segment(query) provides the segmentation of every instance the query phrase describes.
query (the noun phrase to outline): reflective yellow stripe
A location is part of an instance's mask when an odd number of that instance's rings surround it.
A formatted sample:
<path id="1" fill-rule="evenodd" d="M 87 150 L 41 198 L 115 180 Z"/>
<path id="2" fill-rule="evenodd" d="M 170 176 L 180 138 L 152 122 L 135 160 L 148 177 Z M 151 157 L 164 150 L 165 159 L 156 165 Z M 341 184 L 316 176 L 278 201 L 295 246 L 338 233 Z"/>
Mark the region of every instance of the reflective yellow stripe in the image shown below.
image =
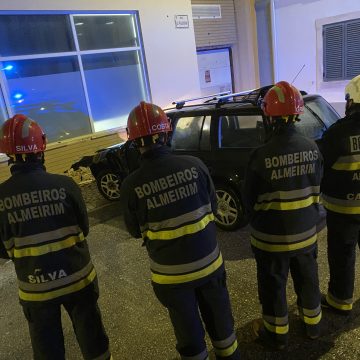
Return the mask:
<path id="1" fill-rule="evenodd" d="M 82 233 L 77 236 L 72 236 L 66 239 L 60 241 L 47 244 L 35 247 L 31 247 L 20 249 L 14 249 L 14 258 L 20 258 L 28 256 L 38 256 L 57 251 L 65 249 L 73 246 L 77 243 L 81 242 L 85 239 Z"/>
<path id="2" fill-rule="evenodd" d="M 288 324 L 284 326 L 275 326 L 270 324 L 266 321 L 264 319 L 264 325 L 267 329 L 269 331 L 273 333 L 280 334 L 287 334 L 289 330 L 289 326 Z"/>
<path id="3" fill-rule="evenodd" d="M 360 162 L 346 163 L 337 162 L 333 164 L 332 169 L 337 170 L 353 171 L 358 170 L 360 169 Z"/>
<path id="4" fill-rule="evenodd" d="M 217 260 L 207 267 L 198 271 L 187 274 L 181 275 L 164 275 L 160 274 L 152 273 L 152 281 L 159 284 L 176 284 L 188 282 L 202 278 L 210 274 L 218 269 L 223 263 L 223 259 L 221 253 Z"/>
<path id="5" fill-rule="evenodd" d="M 218 245 L 216 245 L 215 249 L 208 255 L 198 260 L 189 263 L 173 265 L 169 265 L 159 264 L 150 259 L 150 269 L 155 273 L 160 273 L 170 275 L 175 275 L 193 272 L 206 266 L 210 264 L 214 261 L 219 257 L 220 251 Z"/>
<path id="6" fill-rule="evenodd" d="M 303 308 L 299 306 L 298 305 L 299 313 L 302 314 L 304 316 L 310 317 L 314 317 L 318 315 L 321 311 L 321 306 L 320 304 L 317 308 L 313 309 L 309 309 Z"/>
<path id="7" fill-rule="evenodd" d="M 14 254 L 14 249 L 10 249 L 12 250 L 7 250 L 7 255 L 8 253 L 9 258 L 13 258 Z"/>
<path id="8" fill-rule="evenodd" d="M 212 221 L 214 221 L 214 216 L 212 213 L 207 215 L 199 221 L 195 223 L 183 226 L 173 230 L 166 230 L 154 232 L 150 230 L 144 231 L 142 234 L 143 238 L 147 238 L 150 240 L 171 240 L 183 236 L 191 234 L 198 232 L 202 230 Z"/>
<path id="9" fill-rule="evenodd" d="M 229 347 L 225 349 L 222 349 L 214 348 L 216 356 L 217 355 L 223 357 L 228 357 L 232 355 L 236 350 L 238 346 L 237 340 L 235 340 L 235 342 Z"/>
<path id="10" fill-rule="evenodd" d="M 31 283 L 22 281 L 18 279 L 18 286 L 22 291 L 32 293 L 49 292 L 53 290 L 73 284 L 87 276 L 92 270 L 94 266 L 91 261 L 87 265 L 78 271 L 66 276 L 53 280 L 40 283 Z"/>
<path id="11" fill-rule="evenodd" d="M 300 249 L 311 245 L 315 243 L 317 239 L 317 234 L 314 235 L 308 239 L 294 244 L 269 244 L 262 242 L 251 236 L 251 244 L 255 247 L 265 251 L 272 252 L 291 251 Z"/>
<path id="12" fill-rule="evenodd" d="M 288 317 L 287 315 L 282 317 L 271 316 L 263 314 L 263 320 L 273 324 L 283 326 L 287 324 L 288 324 Z"/>
<path id="13" fill-rule="evenodd" d="M 28 301 L 44 301 L 53 299 L 62 296 L 72 293 L 76 292 L 84 288 L 92 282 L 96 276 L 96 272 L 94 268 L 89 275 L 85 278 L 73 284 L 66 287 L 48 292 L 40 293 L 26 293 L 19 289 L 19 296 L 21 300 Z"/>
<path id="14" fill-rule="evenodd" d="M 313 325 L 317 325 L 320 321 L 322 317 L 322 313 L 321 312 L 315 317 L 310 317 L 303 315 L 303 319 L 306 324 Z"/>
<path id="15" fill-rule="evenodd" d="M 319 203 L 321 197 L 317 196 L 312 196 L 306 199 L 291 201 L 281 202 L 283 201 L 277 202 L 272 202 L 256 204 L 254 205 L 254 209 L 255 211 L 264 210 L 262 211 L 271 210 L 294 210 L 304 208 L 309 206 L 315 203 Z"/>
<path id="16" fill-rule="evenodd" d="M 265 201 L 278 200 L 292 200 L 296 199 L 305 198 L 313 194 L 319 194 L 320 192 L 320 186 L 311 186 L 304 188 L 295 190 L 283 191 L 277 191 L 269 193 L 265 193 L 258 196 L 257 201 L 259 203 L 261 203 Z"/>
<path id="17" fill-rule="evenodd" d="M 327 294 L 326 297 L 326 301 L 332 306 L 337 309 L 342 310 L 348 311 L 352 310 L 353 305 L 351 304 L 341 304 L 335 301 Z"/>
<path id="18" fill-rule="evenodd" d="M 180 227 L 186 223 L 192 222 L 195 219 L 199 219 L 203 218 L 207 214 L 209 214 L 213 211 L 210 203 L 189 212 L 172 218 L 164 219 L 158 222 L 150 222 L 145 226 L 141 227 L 141 232 L 148 230 L 154 231 L 158 231 L 163 229 Z"/>
<path id="19" fill-rule="evenodd" d="M 322 197 L 322 202 L 325 208 L 338 213 L 349 214 L 360 214 L 360 207 L 353 207 L 337 205 L 330 203 L 323 198 Z"/>

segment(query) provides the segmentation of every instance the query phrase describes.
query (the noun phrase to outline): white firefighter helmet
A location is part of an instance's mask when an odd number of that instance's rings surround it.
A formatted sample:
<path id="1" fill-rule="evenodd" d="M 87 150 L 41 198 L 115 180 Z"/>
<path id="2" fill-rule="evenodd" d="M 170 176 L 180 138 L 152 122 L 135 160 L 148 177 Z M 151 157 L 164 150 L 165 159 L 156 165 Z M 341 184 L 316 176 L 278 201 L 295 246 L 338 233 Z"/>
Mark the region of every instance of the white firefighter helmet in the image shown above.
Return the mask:
<path id="1" fill-rule="evenodd" d="M 360 75 L 359 75 L 350 80 L 345 89 L 345 99 L 348 100 L 353 100 L 354 103 L 356 103 L 360 104 Z"/>

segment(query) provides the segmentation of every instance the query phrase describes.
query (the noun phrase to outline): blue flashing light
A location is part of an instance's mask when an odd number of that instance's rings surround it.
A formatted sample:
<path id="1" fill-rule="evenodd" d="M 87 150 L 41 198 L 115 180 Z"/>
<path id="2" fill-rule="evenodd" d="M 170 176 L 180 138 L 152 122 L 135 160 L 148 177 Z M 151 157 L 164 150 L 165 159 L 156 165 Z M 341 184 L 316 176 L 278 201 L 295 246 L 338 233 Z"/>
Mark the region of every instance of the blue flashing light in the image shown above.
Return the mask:
<path id="1" fill-rule="evenodd" d="M 15 67 L 12 65 L 8 65 L 6 66 L 1 70 L 10 71 Z"/>
<path id="2" fill-rule="evenodd" d="M 13 98 L 14 96 L 14 99 L 21 99 L 23 96 L 23 94 L 19 93 L 15 93 L 17 94 L 14 94 Z"/>

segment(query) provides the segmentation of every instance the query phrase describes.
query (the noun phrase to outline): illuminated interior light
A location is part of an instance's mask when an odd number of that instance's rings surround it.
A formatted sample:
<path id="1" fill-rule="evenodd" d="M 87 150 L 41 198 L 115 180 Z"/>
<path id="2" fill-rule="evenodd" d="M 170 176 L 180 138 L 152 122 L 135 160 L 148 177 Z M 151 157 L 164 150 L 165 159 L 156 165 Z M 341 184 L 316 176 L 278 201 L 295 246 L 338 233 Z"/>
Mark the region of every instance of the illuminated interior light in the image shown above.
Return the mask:
<path id="1" fill-rule="evenodd" d="M 43 111 L 47 108 L 44 107 L 41 107 L 40 110 Z"/>
<path id="2" fill-rule="evenodd" d="M 25 99 L 21 99 L 16 102 L 21 103 L 24 101 L 24 100 Z"/>
<path id="3" fill-rule="evenodd" d="M 111 22 L 106 22 L 106 25 L 110 25 L 114 24 L 114 21 L 109 21 Z"/>
<path id="4" fill-rule="evenodd" d="M 65 135 L 70 135 L 70 133 L 69 132 L 65 132 Z"/>
<path id="5" fill-rule="evenodd" d="M 23 96 L 23 94 L 19 93 L 15 93 L 17 94 L 14 94 L 13 98 L 14 96 L 14 99 L 21 99 Z"/>
<path id="6" fill-rule="evenodd" d="M 74 24 L 77 26 L 80 26 L 84 24 L 83 22 L 79 22 Z"/>

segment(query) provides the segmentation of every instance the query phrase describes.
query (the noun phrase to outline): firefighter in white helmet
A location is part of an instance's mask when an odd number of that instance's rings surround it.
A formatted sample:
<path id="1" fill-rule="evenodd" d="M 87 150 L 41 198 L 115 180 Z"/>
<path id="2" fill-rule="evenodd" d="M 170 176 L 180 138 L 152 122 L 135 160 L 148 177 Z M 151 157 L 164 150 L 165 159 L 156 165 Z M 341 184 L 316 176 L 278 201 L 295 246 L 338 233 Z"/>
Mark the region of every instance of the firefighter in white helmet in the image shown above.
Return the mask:
<path id="1" fill-rule="evenodd" d="M 328 129 L 321 140 L 320 146 L 324 159 L 324 176 L 322 184 L 322 200 L 327 212 L 327 222 L 328 258 L 330 273 L 330 278 L 327 295 L 322 298 L 322 306 L 344 315 L 350 314 L 352 309 L 355 271 L 355 251 L 360 239 L 360 74 L 349 82 L 345 90 L 346 107 L 345 116 Z"/>

